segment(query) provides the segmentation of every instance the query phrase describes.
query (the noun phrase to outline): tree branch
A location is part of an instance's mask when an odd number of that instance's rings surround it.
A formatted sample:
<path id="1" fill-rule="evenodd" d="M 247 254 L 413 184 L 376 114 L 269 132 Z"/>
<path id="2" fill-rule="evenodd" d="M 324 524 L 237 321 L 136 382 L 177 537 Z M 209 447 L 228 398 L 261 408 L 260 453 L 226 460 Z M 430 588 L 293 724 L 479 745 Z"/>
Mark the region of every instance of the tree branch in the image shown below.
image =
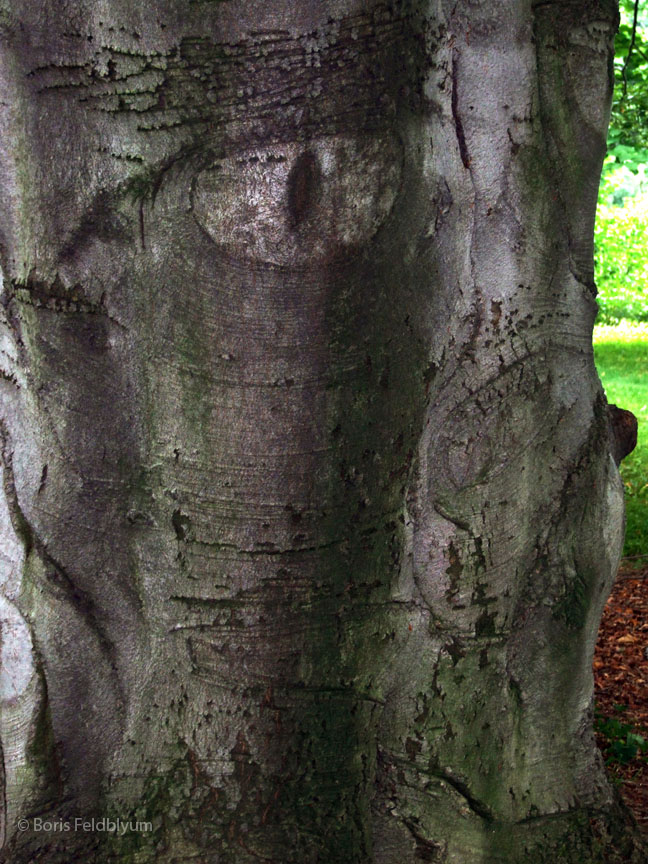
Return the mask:
<path id="1" fill-rule="evenodd" d="M 637 24 L 638 18 L 639 0 L 635 0 L 631 38 L 630 45 L 622 68 L 623 90 L 623 94 L 622 99 L 625 99 L 627 94 L 627 68 L 633 52 L 635 45 Z"/>

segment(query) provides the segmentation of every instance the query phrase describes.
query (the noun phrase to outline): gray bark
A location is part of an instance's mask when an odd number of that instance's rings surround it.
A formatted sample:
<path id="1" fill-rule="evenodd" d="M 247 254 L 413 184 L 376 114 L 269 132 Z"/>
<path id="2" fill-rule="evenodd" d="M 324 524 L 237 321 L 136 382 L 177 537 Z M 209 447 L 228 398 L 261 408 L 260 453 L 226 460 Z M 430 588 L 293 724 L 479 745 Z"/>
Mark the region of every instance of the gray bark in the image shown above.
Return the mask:
<path id="1" fill-rule="evenodd" d="M 140 0 L 4 0 L 0 3 L 2 351 L 2 713 L 5 862 L 336 862 L 385 864 L 643 860 L 608 785 L 592 733 L 592 653 L 599 620 L 617 565 L 623 537 L 622 485 L 610 451 L 605 400 L 593 363 L 592 229 L 611 93 L 609 66 L 617 13 L 614 2 L 451 2 Z M 150 821 L 153 830 L 114 833 L 56 828 L 79 817 Z M 56 823 L 52 831 L 36 830 L 36 816 Z"/>

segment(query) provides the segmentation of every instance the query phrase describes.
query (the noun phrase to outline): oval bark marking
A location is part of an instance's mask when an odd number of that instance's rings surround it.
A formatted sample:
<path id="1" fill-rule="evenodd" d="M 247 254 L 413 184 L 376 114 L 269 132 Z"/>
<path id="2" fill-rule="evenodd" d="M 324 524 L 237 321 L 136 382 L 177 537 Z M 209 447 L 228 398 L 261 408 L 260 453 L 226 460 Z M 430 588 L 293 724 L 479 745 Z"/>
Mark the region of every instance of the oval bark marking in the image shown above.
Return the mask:
<path id="1" fill-rule="evenodd" d="M 191 196 L 193 216 L 214 243 L 231 258 L 300 269 L 320 266 L 323 261 L 349 256 L 370 242 L 391 212 L 399 190 L 402 167 L 402 147 L 395 138 L 332 136 L 310 142 L 307 151 L 297 142 L 273 145 L 248 151 L 219 160 L 198 174 L 194 180 Z"/>

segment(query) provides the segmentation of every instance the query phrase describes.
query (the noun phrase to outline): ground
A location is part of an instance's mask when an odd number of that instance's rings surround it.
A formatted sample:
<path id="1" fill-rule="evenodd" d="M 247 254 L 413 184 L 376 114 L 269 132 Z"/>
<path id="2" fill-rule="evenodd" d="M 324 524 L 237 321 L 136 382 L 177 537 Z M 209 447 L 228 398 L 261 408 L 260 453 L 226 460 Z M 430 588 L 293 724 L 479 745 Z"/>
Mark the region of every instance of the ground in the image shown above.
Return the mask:
<path id="1" fill-rule="evenodd" d="M 642 559 L 624 562 L 620 569 L 602 619 L 594 660 L 597 738 L 604 755 L 612 782 L 619 785 L 623 799 L 634 815 L 641 830 L 648 836 L 648 555 Z M 645 566 L 638 566 L 642 560 Z"/>

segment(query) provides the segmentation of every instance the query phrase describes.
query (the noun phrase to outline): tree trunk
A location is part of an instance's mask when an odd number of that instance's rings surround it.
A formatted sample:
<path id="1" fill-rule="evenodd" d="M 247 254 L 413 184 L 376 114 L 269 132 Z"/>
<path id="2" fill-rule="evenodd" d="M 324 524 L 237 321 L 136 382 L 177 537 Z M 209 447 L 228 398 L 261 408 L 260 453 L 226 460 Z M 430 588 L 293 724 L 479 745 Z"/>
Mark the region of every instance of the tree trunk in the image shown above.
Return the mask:
<path id="1" fill-rule="evenodd" d="M 610 451 L 605 398 L 593 364 L 593 220 L 612 86 L 609 69 L 617 9 L 609 0 L 425 2 L 243 0 L 76 0 L 0 0 L 1 170 L 3 504 L 1 721 L 6 862 L 382 864 L 643 861 L 611 792 L 592 734 L 592 654 L 599 620 L 617 565 L 623 537 L 622 485 Z"/>

